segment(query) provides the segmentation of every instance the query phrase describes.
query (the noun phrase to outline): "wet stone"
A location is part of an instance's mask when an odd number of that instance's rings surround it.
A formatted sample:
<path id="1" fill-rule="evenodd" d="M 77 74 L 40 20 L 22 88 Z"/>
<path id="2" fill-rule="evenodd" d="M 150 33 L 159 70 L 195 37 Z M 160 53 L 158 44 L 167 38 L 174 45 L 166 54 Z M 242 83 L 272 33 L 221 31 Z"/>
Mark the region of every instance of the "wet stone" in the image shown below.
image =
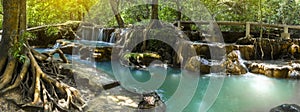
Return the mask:
<path id="1" fill-rule="evenodd" d="M 295 104 L 282 104 L 282 105 L 275 107 L 270 110 L 270 112 L 300 112 L 300 106 Z"/>

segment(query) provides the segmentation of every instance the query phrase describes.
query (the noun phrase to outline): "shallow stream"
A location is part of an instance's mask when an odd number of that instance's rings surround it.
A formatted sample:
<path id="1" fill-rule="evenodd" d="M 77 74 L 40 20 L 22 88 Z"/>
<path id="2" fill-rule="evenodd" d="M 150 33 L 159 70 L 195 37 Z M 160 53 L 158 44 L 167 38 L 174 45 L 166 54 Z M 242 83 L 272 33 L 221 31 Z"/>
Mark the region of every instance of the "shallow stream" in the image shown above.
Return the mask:
<path id="1" fill-rule="evenodd" d="M 300 80 L 294 80 L 270 78 L 262 75 L 249 73 L 241 76 L 236 76 L 232 75 L 226 76 L 220 73 L 220 74 L 213 73 L 200 76 L 193 73 L 163 66 L 152 66 L 147 70 L 141 70 L 125 67 L 116 62 L 93 62 L 81 60 L 76 55 L 72 56 L 68 55 L 68 58 L 75 62 L 83 63 L 89 65 L 91 65 L 115 78 L 121 82 L 122 86 L 130 91 L 140 93 L 146 93 L 155 90 L 166 104 L 167 112 L 185 111 L 188 112 L 204 111 L 215 112 L 236 112 L 259 111 L 268 111 L 272 108 L 285 103 L 292 104 L 300 104 Z M 46 51 L 52 49 L 37 49 L 40 51 Z"/>

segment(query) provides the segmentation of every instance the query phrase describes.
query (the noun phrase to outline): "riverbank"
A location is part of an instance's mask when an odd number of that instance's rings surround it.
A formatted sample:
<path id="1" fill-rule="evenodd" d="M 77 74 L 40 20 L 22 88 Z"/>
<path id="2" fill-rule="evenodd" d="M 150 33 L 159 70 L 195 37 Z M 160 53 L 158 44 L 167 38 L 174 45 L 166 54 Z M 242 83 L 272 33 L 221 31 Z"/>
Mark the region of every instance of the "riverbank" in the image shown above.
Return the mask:
<path id="1" fill-rule="evenodd" d="M 115 111 L 132 112 L 137 110 L 138 103 L 142 100 L 142 95 L 130 92 L 126 90 L 120 86 L 114 87 L 107 90 L 104 90 L 102 86 L 116 81 L 105 73 L 99 70 L 91 68 L 91 67 L 83 64 L 74 63 L 70 64 L 62 64 L 62 73 L 68 73 L 64 75 L 73 75 L 75 86 L 80 92 L 83 99 L 87 102 L 87 106 L 84 111 L 98 112 Z M 37 108 L 21 108 L 21 105 L 15 104 L 13 100 L 18 100 L 17 102 L 25 99 L 22 97 L 21 92 L 17 91 L 18 87 L 17 89 L 0 96 L 0 111 L 6 112 L 10 111 L 21 112 L 33 111 Z"/>
<path id="2" fill-rule="evenodd" d="M 97 111 L 101 112 L 112 111 L 126 111 L 131 112 L 136 110 L 139 102 L 141 101 L 142 97 L 141 95 L 130 92 L 119 86 L 106 90 L 103 87 L 103 85 L 109 84 L 117 81 L 102 71 L 96 69 L 88 65 L 76 63 L 72 63 L 71 66 L 69 63 L 68 65 L 64 64 L 63 66 L 66 70 L 70 69 L 74 73 L 74 77 L 77 88 L 78 89 L 79 89 L 83 97 L 87 102 L 87 106 L 84 111 Z"/>

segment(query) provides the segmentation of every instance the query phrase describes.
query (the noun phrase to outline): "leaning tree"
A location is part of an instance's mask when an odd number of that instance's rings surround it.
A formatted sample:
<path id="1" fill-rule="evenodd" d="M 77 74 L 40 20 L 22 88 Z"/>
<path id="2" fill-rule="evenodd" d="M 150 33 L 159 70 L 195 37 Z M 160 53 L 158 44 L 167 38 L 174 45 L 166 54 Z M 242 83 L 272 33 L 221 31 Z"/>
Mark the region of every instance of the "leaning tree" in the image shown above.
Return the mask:
<path id="1" fill-rule="evenodd" d="M 23 89 L 28 97 L 32 97 L 30 101 L 24 103 L 20 105 L 25 106 L 29 106 L 38 107 L 48 111 L 55 109 L 62 110 L 68 110 L 74 108 L 81 110 L 85 105 L 84 99 L 83 101 L 78 90 L 64 83 L 55 77 L 59 75 L 57 72 L 47 72 L 44 70 L 45 68 L 58 70 L 53 66 L 44 67 L 47 65 L 52 65 L 53 60 L 52 55 L 59 52 L 61 58 L 63 62 L 68 63 L 68 60 L 64 57 L 63 53 L 59 49 L 46 53 L 41 54 L 30 47 L 27 41 L 26 24 L 26 0 L 2 0 L 3 8 L 3 29 L 2 38 L 0 41 L 0 94 L 3 94 L 18 87 Z"/>

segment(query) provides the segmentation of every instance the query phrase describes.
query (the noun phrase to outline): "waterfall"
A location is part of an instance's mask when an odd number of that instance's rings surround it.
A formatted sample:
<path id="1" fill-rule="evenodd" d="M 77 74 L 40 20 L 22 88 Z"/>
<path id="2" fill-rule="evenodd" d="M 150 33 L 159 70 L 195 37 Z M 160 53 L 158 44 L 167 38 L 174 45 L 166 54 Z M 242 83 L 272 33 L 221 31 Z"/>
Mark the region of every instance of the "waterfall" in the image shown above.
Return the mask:
<path id="1" fill-rule="evenodd" d="M 85 33 L 84 32 L 85 30 L 83 26 L 82 29 L 81 36 L 82 34 L 81 38 L 84 39 L 85 39 L 85 35 L 84 37 Z"/>
<path id="2" fill-rule="evenodd" d="M 120 37 L 125 36 L 129 29 L 121 29 L 121 30 L 120 36 L 122 36 Z"/>
<path id="3" fill-rule="evenodd" d="M 236 52 L 238 56 L 238 60 L 241 66 L 242 65 L 247 71 L 248 72 L 249 72 L 248 69 L 245 64 L 246 61 L 243 59 L 242 60 L 241 53 L 239 50 L 235 50 L 235 52 Z"/>
<path id="4" fill-rule="evenodd" d="M 112 43 L 116 42 L 115 41 L 115 32 L 113 32 L 110 37 L 110 38 L 109 42 Z"/>
<path id="5" fill-rule="evenodd" d="M 53 47 L 53 49 L 56 49 L 61 47 L 61 44 L 60 43 L 56 43 Z"/>
<path id="6" fill-rule="evenodd" d="M 92 32 L 91 39 L 92 41 L 97 40 L 93 38 L 95 38 L 94 33 L 95 35 L 95 28 L 92 28 Z"/>
<path id="7" fill-rule="evenodd" d="M 103 29 L 99 29 L 98 41 L 103 41 L 104 35 L 104 29 L 102 28 Z"/>

